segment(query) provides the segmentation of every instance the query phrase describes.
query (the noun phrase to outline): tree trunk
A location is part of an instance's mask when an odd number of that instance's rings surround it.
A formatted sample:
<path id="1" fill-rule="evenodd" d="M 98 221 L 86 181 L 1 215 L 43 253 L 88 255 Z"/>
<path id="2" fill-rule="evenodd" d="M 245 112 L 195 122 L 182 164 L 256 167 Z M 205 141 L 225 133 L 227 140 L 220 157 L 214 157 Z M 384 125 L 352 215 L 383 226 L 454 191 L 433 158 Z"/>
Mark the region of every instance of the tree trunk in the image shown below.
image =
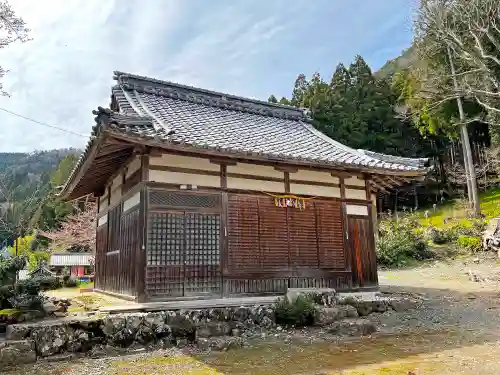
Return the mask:
<path id="1" fill-rule="evenodd" d="M 480 216 L 480 205 L 478 193 L 476 176 L 469 137 L 461 97 L 457 97 L 457 103 L 461 122 L 460 127 L 462 138 L 462 142 L 464 150 L 464 165 L 465 165 L 469 199 L 472 203 L 473 212 L 475 216 Z M 458 93 L 458 83 L 456 77 L 455 67 L 453 61 L 450 48 L 448 47 L 447 49 L 453 81 L 455 89 Z"/>

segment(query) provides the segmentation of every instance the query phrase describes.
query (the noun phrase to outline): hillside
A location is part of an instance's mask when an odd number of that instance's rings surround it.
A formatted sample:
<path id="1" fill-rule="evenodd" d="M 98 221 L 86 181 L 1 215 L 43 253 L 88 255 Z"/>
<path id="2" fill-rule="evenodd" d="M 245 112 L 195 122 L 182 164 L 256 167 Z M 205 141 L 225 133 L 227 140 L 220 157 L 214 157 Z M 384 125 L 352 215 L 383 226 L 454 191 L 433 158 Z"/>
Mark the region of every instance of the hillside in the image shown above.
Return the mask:
<path id="1" fill-rule="evenodd" d="M 404 69 L 411 67 L 418 59 L 414 45 L 403 51 L 401 55 L 393 59 L 386 62 L 378 71 L 374 73 L 374 76 L 380 79 L 390 77 L 395 73 Z"/>
<path id="2" fill-rule="evenodd" d="M 36 212 L 40 211 L 42 205 L 52 196 L 51 181 L 62 160 L 72 155 L 69 168 L 73 165 L 77 155 L 81 152 L 76 149 L 56 149 L 58 150 L 39 151 L 28 153 L 0 153 L 0 247 L 12 242 L 20 227 L 28 231 Z"/>
<path id="3" fill-rule="evenodd" d="M 20 201 L 40 192 L 43 190 L 49 181 L 51 175 L 63 158 L 71 154 L 80 152 L 75 149 L 59 149 L 57 150 L 39 151 L 31 153 L 0 153 L 0 202 L 13 201 Z"/>

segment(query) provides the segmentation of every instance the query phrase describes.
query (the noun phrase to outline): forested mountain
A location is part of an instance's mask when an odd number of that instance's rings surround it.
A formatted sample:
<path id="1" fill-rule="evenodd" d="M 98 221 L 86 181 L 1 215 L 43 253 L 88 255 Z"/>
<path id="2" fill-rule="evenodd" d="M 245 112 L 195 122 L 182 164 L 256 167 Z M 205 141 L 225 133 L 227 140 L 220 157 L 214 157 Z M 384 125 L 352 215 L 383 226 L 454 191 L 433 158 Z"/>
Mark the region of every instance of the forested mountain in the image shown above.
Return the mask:
<path id="1" fill-rule="evenodd" d="M 11 201 L 19 201 L 38 193 L 45 188 L 52 174 L 62 160 L 67 156 L 79 152 L 75 149 L 57 149 L 59 150 L 39 151 L 28 153 L 0 153 L 0 202 Z"/>
<path id="2" fill-rule="evenodd" d="M 54 201 L 54 188 L 63 183 L 73 167 L 80 151 L 76 149 L 57 149 L 59 150 L 38 151 L 30 153 L 0 153 L 0 247 L 11 243 L 18 234 L 29 232 L 33 226 L 40 224 L 44 225 L 45 221 L 49 221 L 50 225 L 57 221 L 58 216 L 65 215 L 58 212 L 65 205 Z"/>
<path id="3" fill-rule="evenodd" d="M 410 68 L 419 61 L 416 49 L 414 45 L 412 45 L 403 51 L 401 55 L 394 58 L 388 61 L 377 71 L 373 74 L 379 79 L 393 76 L 394 74 Z"/>

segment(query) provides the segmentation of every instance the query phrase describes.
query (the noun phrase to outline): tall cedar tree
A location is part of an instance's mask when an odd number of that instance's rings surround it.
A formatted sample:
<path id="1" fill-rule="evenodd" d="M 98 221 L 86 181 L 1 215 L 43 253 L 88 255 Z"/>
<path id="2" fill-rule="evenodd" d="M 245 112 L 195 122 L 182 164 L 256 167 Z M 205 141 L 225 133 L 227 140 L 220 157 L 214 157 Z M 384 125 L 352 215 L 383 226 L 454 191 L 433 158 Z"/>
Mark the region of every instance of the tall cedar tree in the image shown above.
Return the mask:
<path id="1" fill-rule="evenodd" d="M 316 128 L 333 139 L 354 148 L 359 148 L 405 156 L 423 156 L 429 153 L 428 141 L 423 138 L 412 123 L 400 119 L 395 111 L 398 96 L 389 83 L 384 80 L 377 80 L 373 75 L 369 67 L 361 56 L 356 56 L 354 62 L 347 68 L 342 64 L 338 64 L 330 82 L 325 82 L 318 73 L 313 74 L 311 80 L 307 80 L 305 75 L 300 74 L 295 82 L 290 103 L 295 106 L 309 109 L 313 119 L 313 123 Z M 276 98 L 271 96 L 270 101 L 275 103 Z M 285 102 L 282 98 L 279 103 Z"/>

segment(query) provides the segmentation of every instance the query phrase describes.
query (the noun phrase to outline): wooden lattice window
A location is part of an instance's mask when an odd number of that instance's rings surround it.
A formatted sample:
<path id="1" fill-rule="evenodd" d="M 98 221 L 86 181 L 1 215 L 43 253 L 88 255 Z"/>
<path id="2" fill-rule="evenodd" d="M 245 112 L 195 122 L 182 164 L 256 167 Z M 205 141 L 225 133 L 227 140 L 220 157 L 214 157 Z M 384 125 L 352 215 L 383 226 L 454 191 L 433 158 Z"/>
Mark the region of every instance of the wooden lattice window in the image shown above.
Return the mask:
<path id="1" fill-rule="evenodd" d="M 149 215 L 148 246 L 148 265 L 179 265 L 183 263 L 184 237 L 184 214 L 172 213 L 153 213 Z"/>
<path id="2" fill-rule="evenodd" d="M 186 238 L 185 264 L 194 265 L 218 265 L 220 262 L 220 215 L 201 214 L 187 213 L 185 222 Z"/>
<path id="3" fill-rule="evenodd" d="M 220 207 L 221 201 L 221 196 L 213 194 L 209 195 L 203 194 L 191 194 L 174 192 L 159 190 L 149 190 L 149 204 L 153 206 L 159 206 L 177 208 L 216 208 Z"/>

